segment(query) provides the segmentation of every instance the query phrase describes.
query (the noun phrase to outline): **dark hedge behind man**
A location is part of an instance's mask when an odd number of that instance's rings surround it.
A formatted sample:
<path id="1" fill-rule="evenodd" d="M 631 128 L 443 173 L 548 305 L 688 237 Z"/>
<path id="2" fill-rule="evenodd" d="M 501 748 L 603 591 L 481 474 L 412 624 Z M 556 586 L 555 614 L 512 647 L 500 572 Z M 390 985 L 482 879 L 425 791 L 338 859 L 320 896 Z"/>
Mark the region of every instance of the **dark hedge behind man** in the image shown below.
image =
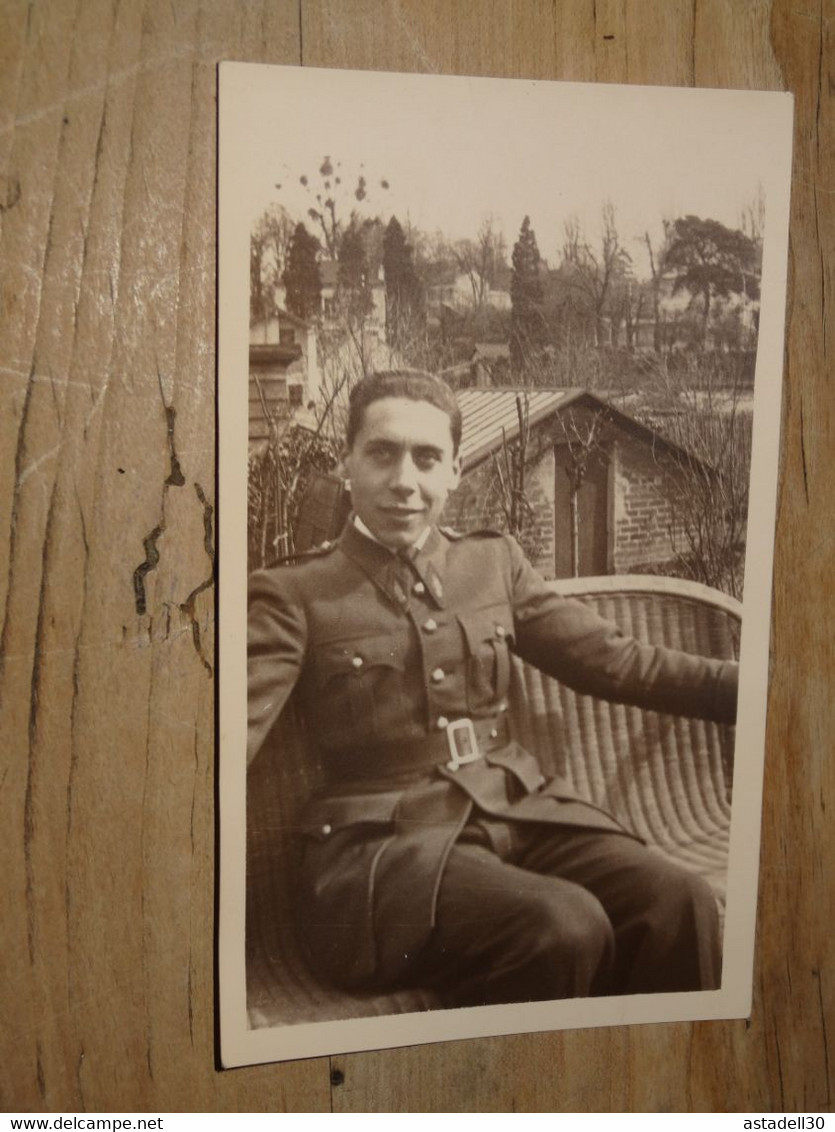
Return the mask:
<path id="1" fill-rule="evenodd" d="M 303 561 L 260 571 L 251 578 L 249 634 L 249 759 L 257 757 L 294 686 L 325 769 L 326 785 L 303 812 L 299 920 L 312 965 L 319 975 L 346 989 L 386 990 L 411 985 L 433 987 L 451 1004 L 467 1005 L 592 995 L 709 989 L 719 986 L 721 966 L 715 899 L 706 883 L 631 836 L 612 816 L 578 799 L 561 779 L 544 779 L 536 760 L 513 740 L 507 706 L 511 651 L 579 692 L 662 711 L 732 723 L 735 718 L 737 665 L 641 645 L 581 604 L 552 594 L 510 536 L 485 531 L 462 536 L 437 526 L 442 509 L 459 476 L 460 413 L 449 387 L 430 374 L 390 373 L 366 377 L 352 391 L 344 463 L 355 513 L 338 541 Z"/>

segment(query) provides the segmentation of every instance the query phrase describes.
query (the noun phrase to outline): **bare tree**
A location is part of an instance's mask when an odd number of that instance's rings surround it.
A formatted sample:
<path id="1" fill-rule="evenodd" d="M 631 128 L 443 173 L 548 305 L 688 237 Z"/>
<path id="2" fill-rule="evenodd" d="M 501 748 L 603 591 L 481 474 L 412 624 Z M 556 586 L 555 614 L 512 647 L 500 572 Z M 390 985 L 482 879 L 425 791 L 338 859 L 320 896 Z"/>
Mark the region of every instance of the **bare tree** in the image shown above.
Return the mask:
<path id="1" fill-rule="evenodd" d="M 765 225 L 766 203 L 764 190 L 761 182 L 753 199 L 743 209 L 740 216 L 739 229 L 762 250 Z"/>
<path id="2" fill-rule="evenodd" d="M 296 225 L 282 205 L 274 203 L 265 210 L 253 226 L 250 243 L 250 321 L 265 320 L 274 314 L 276 309 L 275 294 L 281 283 Z"/>
<path id="3" fill-rule="evenodd" d="M 631 257 L 621 244 L 617 230 L 614 206 L 608 200 L 602 208 L 601 221 L 601 241 L 599 250 L 594 250 L 584 237 L 577 217 L 569 219 L 564 228 L 563 267 L 567 281 L 584 299 L 594 318 L 595 342 L 599 347 L 605 343 L 605 317 L 609 311 L 608 306 L 613 285 L 618 276 L 624 276 L 631 271 Z"/>
<path id="4" fill-rule="evenodd" d="M 575 413 L 573 408 L 556 415 L 564 438 L 569 458 L 568 464 L 564 469 L 569 482 L 570 536 L 571 576 L 578 577 L 580 573 L 580 526 L 579 493 L 584 483 L 592 457 L 603 451 L 602 434 L 610 415 L 604 406 L 591 413 Z"/>
<path id="5" fill-rule="evenodd" d="M 506 245 L 503 235 L 495 227 L 492 216 L 483 220 L 476 240 L 459 240 L 451 246 L 450 250 L 458 270 L 467 276 L 472 292 L 473 306 L 477 311 L 485 305 L 490 291 L 495 284 L 499 271 L 506 266 Z"/>
<path id="6" fill-rule="evenodd" d="M 502 454 L 494 453 L 494 466 L 499 492 L 499 497 L 508 532 L 522 541 L 527 520 L 531 517 L 533 510 L 526 494 L 525 478 L 529 438 L 529 400 L 525 393 L 516 396 L 516 404 L 519 432 L 517 440 L 509 444 L 504 428 L 502 432 Z"/>
<path id="7" fill-rule="evenodd" d="M 643 313 L 645 301 L 645 295 L 643 287 L 633 279 L 631 274 L 616 280 L 612 290 L 610 304 L 612 335 L 612 347 L 620 346 L 620 329 L 622 325 L 625 333 L 625 346 L 630 352 L 635 348 L 637 332 Z"/>
<path id="8" fill-rule="evenodd" d="M 275 558 L 294 554 L 295 547 L 294 532 L 300 503 L 311 474 L 316 471 L 330 472 L 336 465 L 338 449 L 327 435 L 326 425 L 333 413 L 333 397 L 324 405 L 316 430 L 299 428 L 292 419 L 278 420 L 270 410 L 259 379 L 254 375 L 254 381 L 268 427 L 268 439 L 262 449 L 250 454 L 248 470 L 247 506 L 248 514 L 248 566 L 250 570 L 262 567 Z"/>
<path id="9" fill-rule="evenodd" d="M 671 546 L 681 574 L 741 598 L 748 509 L 752 419 L 744 407 L 741 383 L 738 378 L 730 388 L 717 379 L 715 371 L 707 371 L 699 358 L 690 358 L 689 365 L 700 372 L 672 373 L 665 359 L 657 358 L 653 365 L 653 386 L 651 402 L 642 414 L 677 447 L 675 453 L 658 455 L 673 483 L 673 506 L 670 525 Z"/>

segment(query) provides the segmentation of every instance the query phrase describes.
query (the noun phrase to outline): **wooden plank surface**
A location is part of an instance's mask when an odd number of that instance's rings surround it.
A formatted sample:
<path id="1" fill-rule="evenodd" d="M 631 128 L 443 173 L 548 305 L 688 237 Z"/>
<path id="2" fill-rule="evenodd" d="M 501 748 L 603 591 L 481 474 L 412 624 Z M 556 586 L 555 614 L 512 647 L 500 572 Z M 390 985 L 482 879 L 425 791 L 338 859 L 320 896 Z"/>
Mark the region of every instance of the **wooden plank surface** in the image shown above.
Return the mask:
<path id="1" fill-rule="evenodd" d="M 43 1111 L 287 1111 L 832 1110 L 835 1051 L 833 740 L 835 533 L 831 307 L 835 220 L 832 0 L 330 0 L 142 0 L 4 0 L 0 8 L 0 721 L 3 889 L 0 1094 L 5 1109 Z M 214 874 L 213 591 L 214 516 L 215 64 L 222 59 L 412 71 L 793 90 L 796 101 L 789 310 L 756 984 L 752 1021 L 666 1025 L 480 1040 L 220 1072 L 215 1067 L 213 977 Z"/>

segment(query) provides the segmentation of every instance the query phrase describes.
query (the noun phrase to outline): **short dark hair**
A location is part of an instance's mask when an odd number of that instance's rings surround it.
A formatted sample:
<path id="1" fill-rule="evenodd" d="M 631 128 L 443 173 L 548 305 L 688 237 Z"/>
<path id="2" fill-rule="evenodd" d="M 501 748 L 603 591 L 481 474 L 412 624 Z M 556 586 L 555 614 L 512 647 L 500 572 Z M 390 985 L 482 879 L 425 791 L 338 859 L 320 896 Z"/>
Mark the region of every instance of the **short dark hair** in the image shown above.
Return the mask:
<path id="1" fill-rule="evenodd" d="M 365 376 L 350 391 L 346 439 L 347 449 L 351 449 L 362 425 L 366 408 L 375 401 L 387 398 L 401 398 L 431 404 L 448 414 L 453 444 L 453 455 L 457 456 L 460 445 L 462 432 L 462 421 L 461 412 L 453 392 L 442 379 L 430 373 L 416 370 L 379 371 Z"/>

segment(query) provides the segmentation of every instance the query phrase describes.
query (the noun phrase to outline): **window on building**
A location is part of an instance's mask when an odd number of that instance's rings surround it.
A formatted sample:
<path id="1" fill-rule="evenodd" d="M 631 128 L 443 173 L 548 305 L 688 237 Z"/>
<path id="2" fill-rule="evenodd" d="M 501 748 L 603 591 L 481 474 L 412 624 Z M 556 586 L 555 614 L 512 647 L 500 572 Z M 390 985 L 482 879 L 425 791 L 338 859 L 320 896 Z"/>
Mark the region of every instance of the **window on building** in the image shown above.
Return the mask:
<path id="1" fill-rule="evenodd" d="M 303 403 L 303 395 L 304 389 L 301 384 L 292 384 L 288 386 L 289 405 L 293 407 L 300 407 Z"/>

